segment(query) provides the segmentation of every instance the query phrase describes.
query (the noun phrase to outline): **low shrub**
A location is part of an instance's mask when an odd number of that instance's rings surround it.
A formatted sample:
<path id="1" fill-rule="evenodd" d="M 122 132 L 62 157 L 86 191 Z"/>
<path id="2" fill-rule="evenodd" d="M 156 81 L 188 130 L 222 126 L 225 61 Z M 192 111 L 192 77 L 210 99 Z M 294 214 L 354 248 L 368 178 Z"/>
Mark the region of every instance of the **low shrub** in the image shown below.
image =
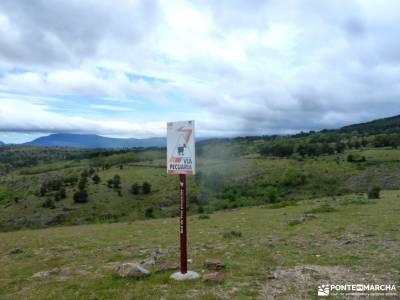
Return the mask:
<path id="1" fill-rule="evenodd" d="M 305 213 L 327 213 L 336 211 L 336 209 L 328 204 L 324 204 L 307 212 Z"/>
<path id="2" fill-rule="evenodd" d="M 223 237 L 226 238 L 235 238 L 242 237 L 242 233 L 239 231 L 231 231 L 223 233 Z"/>
<path id="3" fill-rule="evenodd" d="M 368 192 L 368 198 L 371 199 L 378 199 L 380 198 L 380 194 L 381 188 L 379 186 L 375 186 L 371 188 Z"/>

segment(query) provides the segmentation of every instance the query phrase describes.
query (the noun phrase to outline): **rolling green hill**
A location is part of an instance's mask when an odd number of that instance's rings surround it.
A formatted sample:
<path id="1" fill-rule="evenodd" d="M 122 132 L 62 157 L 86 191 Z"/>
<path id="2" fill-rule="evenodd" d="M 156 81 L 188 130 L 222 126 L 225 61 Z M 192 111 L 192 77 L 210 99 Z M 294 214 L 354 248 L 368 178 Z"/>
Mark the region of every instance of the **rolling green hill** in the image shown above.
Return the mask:
<path id="1" fill-rule="evenodd" d="M 346 126 L 340 129 L 340 131 L 349 132 L 358 131 L 356 132 L 371 134 L 400 131 L 400 115 L 395 116 L 371 121 L 365 123 L 357 124 Z"/>
<path id="2" fill-rule="evenodd" d="M 188 180 L 189 214 L 204 213 L 225 209 L 273 203 L 295 202 L 303 199 L 327 196 L 333 197 L 358 192 L 367 193 L 374 185 L 384 189 L 400 189 L 400 151 L 395 143 L 399 133 L 361 134 L 361 130 L 349 133 L 339 130 L 304 133 L 291 136 L 248 137 L 202 141 L 197 144 L 198 174 Z M 0 230 L 7 230 L 65 225 L 141 220 L 147 218 L 172 217 L 177 216 L 177 176 L 167 176 L 165 169 L 165 149 L 103 149 L 45 148 L 25 146 L 5 146 L 0 150 Z M 388 124 L 392 118 L 371 122 L 375 124 Z M 145 193 L 142 186 L 150 183 L 150 193 Z M 113 184 L 116 177 L 119 184 Z M 364 127 L 369 125 L 354 125 Z"/>

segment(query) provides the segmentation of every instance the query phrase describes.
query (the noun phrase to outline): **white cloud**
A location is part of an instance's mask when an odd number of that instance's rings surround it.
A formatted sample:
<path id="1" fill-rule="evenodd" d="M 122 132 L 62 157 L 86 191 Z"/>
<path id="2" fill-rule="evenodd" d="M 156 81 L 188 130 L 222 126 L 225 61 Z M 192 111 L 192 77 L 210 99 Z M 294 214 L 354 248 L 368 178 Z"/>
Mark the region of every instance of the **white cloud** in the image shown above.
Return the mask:
<path id="1" fill-rule="evenodd" d="M 122 111 L 132 111 L 132 109 L 128 107 L 115 106 L 109 105 L 98 104 L 94 104 L 89 106 L 95 109 L 97 109 L 109 111 L 117 111 L 115 112 Z"/>
<path id="2" fill-rule="evenodd" d="M 149 134 L 155 127 L 149 125 L 187 115 L 167 113 L 163 110 L 180 100 L 194 108 L 187 117 L 198 118 L 204 134 L 220 135 L 280 133 L 337 126 L 399 113 L 400 86 L 400 42 L 397 36 L 400 23 L 400 6 L 397 1 L 347 1 L 342 6 L 336 1 L 172 1 L 92 1 L 39 1 L 32 5 L 27 2 L 6 0 L 0 9 L 0 66 L 3 70 L 0 80 L 0 89 L 4 92 L 23 93 L 33 98 L 23 100 L 35 106 L 42 118 L 34 118 L 26 114 L 14 120 L 9 116 L 17 116 L 18 108 L 0 97 L 2 111 L 8 122 L 2 121 L 0 130 L 9 130 L 17 125 L 19 131 L 28 130 L 68 130 L 93 131 L 96 121 L 84 122 L 85 115 L 61 113 L 62 107 L 41 99 L 72 96 L 135 102 L 143 106 L 154 107 L 152 114 L 145 110 L 138 124 L 114 118 L 97 127 L 97 132 L 129 132 L 133 135 Z M 135 105 L 115 105 L 93 100 L 86 109 L 127 112 L 131 108 L 139 113 Z M 66 125 L 77 121 L 80 126 L 62 127 L 59 123 L 61 118 Z"/>

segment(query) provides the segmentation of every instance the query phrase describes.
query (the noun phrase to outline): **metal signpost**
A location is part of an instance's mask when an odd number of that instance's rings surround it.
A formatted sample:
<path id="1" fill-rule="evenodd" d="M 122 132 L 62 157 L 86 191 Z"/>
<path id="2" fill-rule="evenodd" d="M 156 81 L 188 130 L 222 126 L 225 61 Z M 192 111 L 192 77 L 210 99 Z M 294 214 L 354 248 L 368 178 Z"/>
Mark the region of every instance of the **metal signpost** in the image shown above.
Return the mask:
<path id="1" fill-rule="evenodd" d="M 180 206 L 180 271 L 171 275 L 171 278 L 179 280 L 192 279 L 198 278 L 199 274 L 195 272 L 187 270 L 187 232 L 186 209 L 186 175 L 195 175 L 195 151 L 194 128 L 194 121 L 182 121 L 180 122 L 169 122 L 167 125 L 167 174 L 179 174 Z"/>

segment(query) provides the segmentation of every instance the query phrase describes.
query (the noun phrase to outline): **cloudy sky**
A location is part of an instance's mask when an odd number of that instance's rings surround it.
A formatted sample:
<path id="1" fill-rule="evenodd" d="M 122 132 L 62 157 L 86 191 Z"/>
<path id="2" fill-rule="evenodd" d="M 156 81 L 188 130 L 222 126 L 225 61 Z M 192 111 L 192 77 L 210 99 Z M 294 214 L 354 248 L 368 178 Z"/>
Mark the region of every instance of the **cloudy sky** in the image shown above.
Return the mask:
<path id="1" fill-rule="evenodd" d="M 165 136 L 166 121 L 195 119 L 198 136 L 231 136 L 249 134 L 292 133 L 297 131 L 330 128 L 400 113 L 400 5 L 398 1 L 373 0 L 295 1 L 247 0 L 142 1 L 130 0 L 67 0 L 0 0 L 0 140 L 7 142 L 22 142 L 41 135 L 58 132 L 91 133 L 119 137 Z"/>

